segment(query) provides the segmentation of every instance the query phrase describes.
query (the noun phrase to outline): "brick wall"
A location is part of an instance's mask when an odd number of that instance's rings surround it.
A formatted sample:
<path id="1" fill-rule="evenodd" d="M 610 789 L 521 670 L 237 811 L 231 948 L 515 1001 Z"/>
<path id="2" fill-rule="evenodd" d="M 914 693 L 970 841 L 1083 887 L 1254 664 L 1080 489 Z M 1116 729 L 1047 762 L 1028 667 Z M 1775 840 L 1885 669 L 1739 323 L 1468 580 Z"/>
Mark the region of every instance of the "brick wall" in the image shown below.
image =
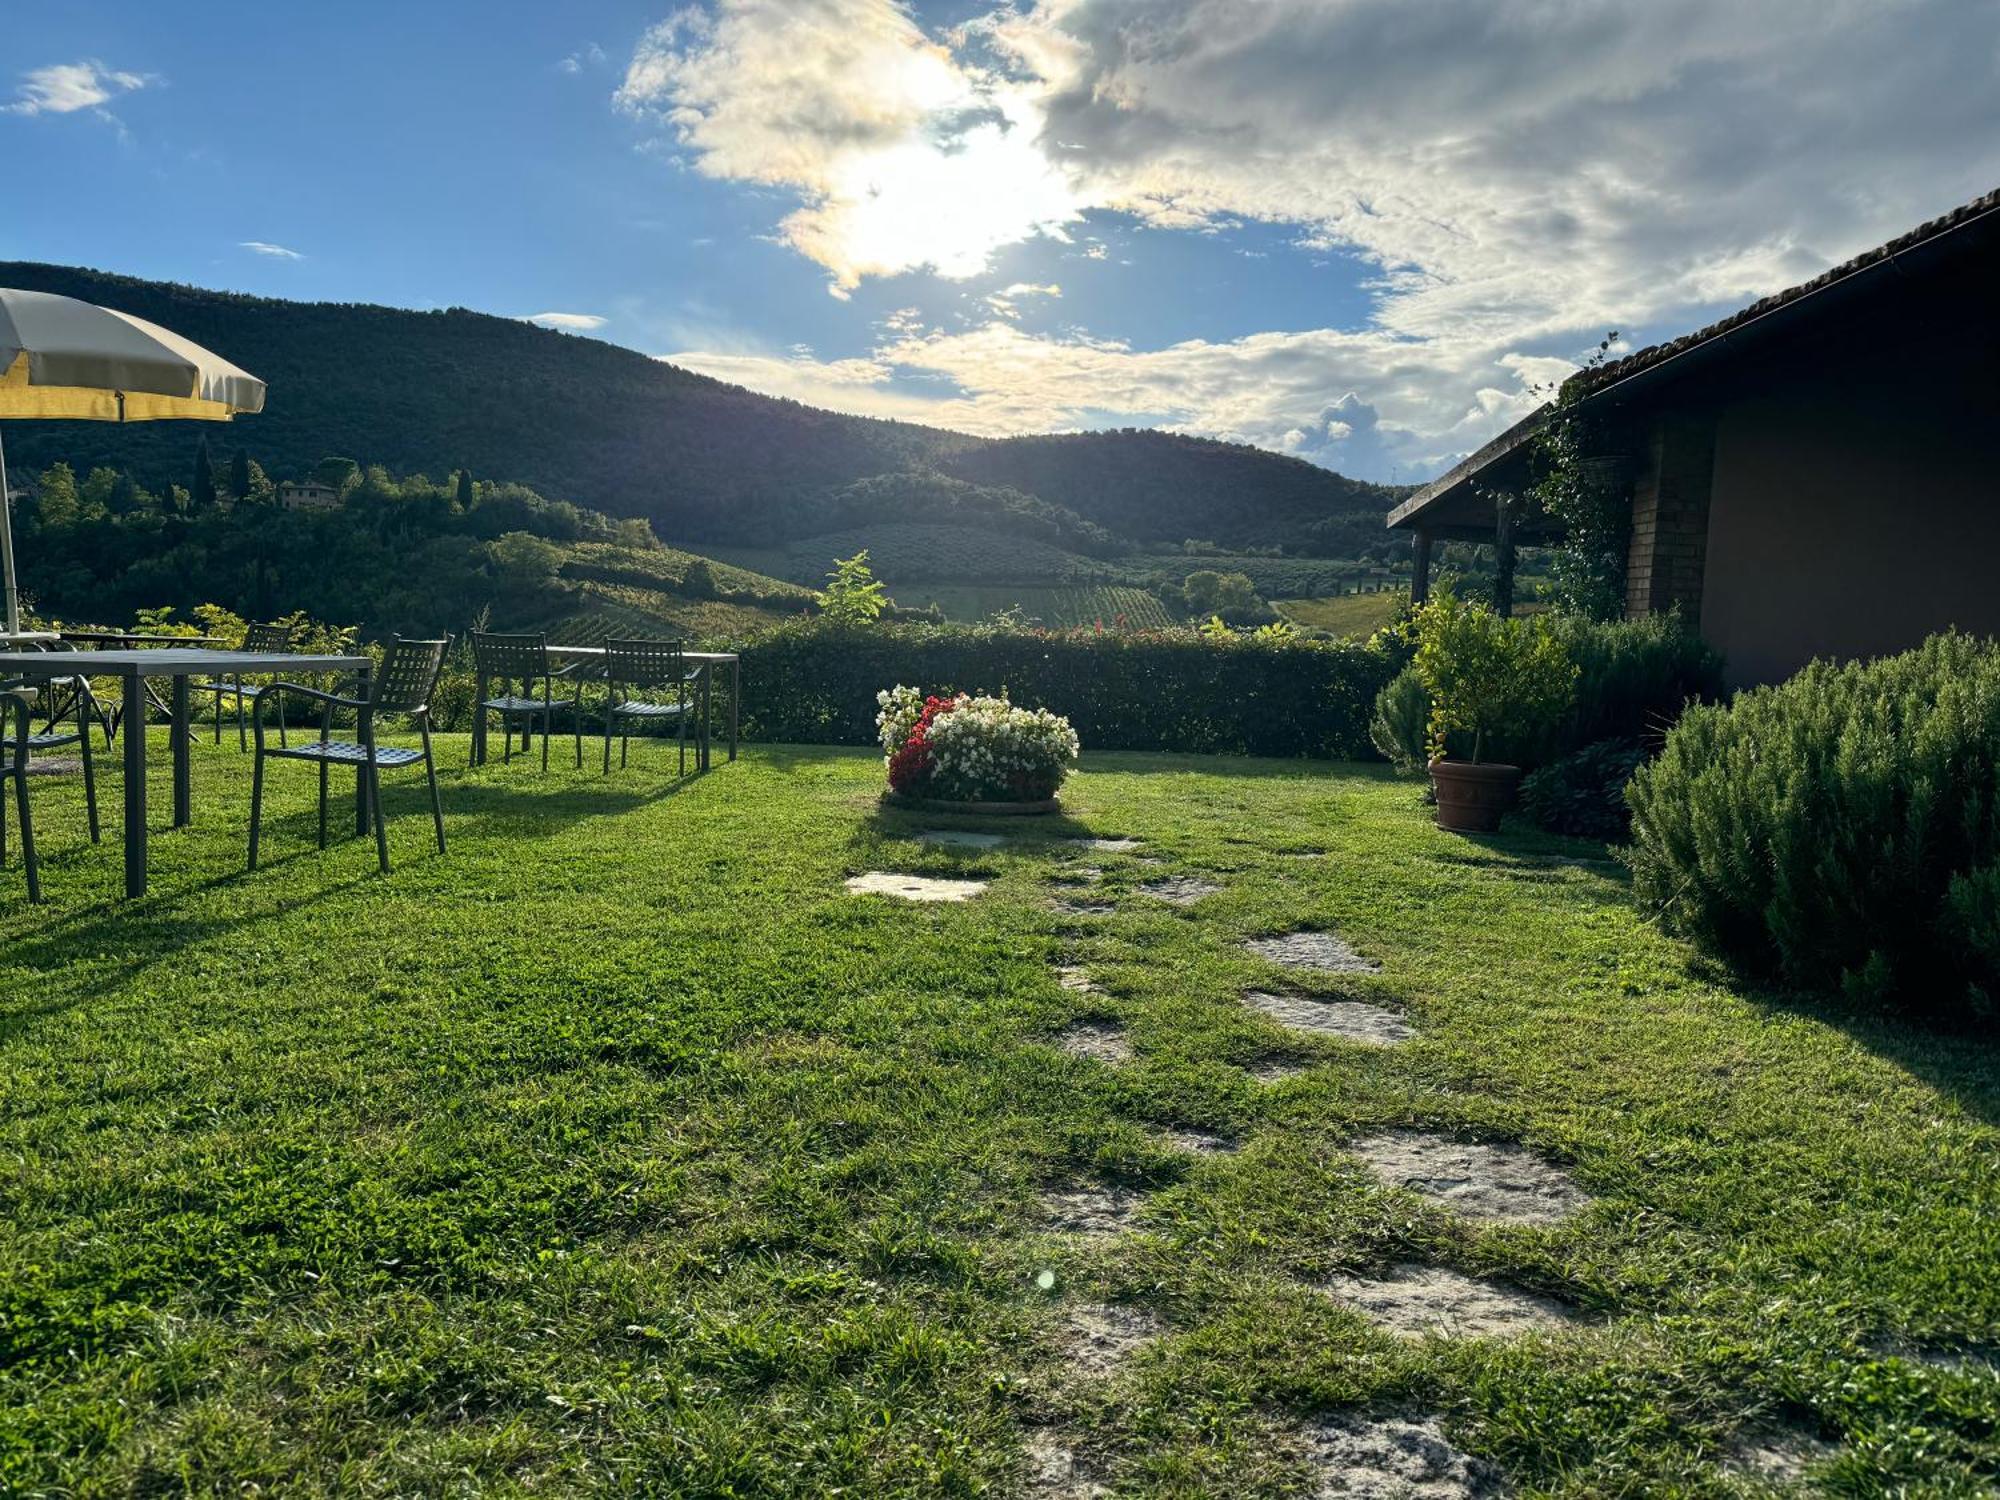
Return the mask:
<path id="1" fill-rule="evenodd" d="M 1715 445 L 1713 418 L 1670 413 L 1655 419 L 1639 464 L 1633 491 L 1633 524 L 1627 571 L 1627 616 L 1635 618 L 1679 607 L 1691 623 L 1700 619 Z"/>

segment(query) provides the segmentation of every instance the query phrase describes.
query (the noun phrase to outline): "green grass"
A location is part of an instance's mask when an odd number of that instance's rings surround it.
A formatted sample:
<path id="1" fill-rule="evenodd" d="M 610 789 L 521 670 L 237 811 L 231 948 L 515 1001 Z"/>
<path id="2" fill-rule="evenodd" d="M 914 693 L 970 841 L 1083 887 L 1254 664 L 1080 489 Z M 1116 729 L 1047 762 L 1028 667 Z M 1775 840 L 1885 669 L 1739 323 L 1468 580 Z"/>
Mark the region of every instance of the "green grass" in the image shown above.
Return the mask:
<path id="1" fill-rule="evenodd" d="M 308 770 L 277 765 L 264 870 L 242 874 L 248 764 L 230 748 L 197 755 L 195 828 L 156 836 L 153 896 L 119 902 L 117 843 L 87 847 L 73 785 L 35 782 L 50 903 L 28 908 L 14 868 L 0 882 L 0 1494 L 918 1496 L 1014 1493 L 1028 1424 L 1057 1423 L 1130 1495 L 1280 1496 L 1311 1493 L 1284 1435 L 1316 1412 L 1402 1408 L 1441 1413 L 1457 1443 L 1502 1465 L 1524 1495 L 1752 1494 L 1717 1467 L 1738 1428 L 1780 1419 L 1839 1445 L 1817 1482 L 1836 1495 L 1990 1494 L 2000 1477 L 2000 1377 L 1878 1353 L 1899 1340 L 1950 1348 L 2000 1343 L 2000 1081 L 1992 1045 L 1782 1006 L 1735 990 L 1636 918 L 1602 849 L 1526 835 L 1466 841 L 1428 827 L 1414 786 L 1367 767 L 1088 754 L 1065 823 L 990 853 L 922 846 L 876 804 L 880 759 L 860 751 L 761 749 L 685 784 L 658 743 L 612 779 L 520 764 L 466 773 L 457 737 L 442 741 L 452 853 L 430 852 L 418 784 L 392 783 L 394 875 L 378 878 L 365 842 L 312 847 Z M 1550 1229 L 1478 1228 L 1372 1179 L 1342 1149 L 1358 1134 L 1400 1125 L 1525 1143 L 1570 1167 L 1595 1204 Z M 1592 1327 L 1511 1341 L 1398 1343 L 1311 1289 L 1331 1272 L 1416 1259 L 1507 1278 L 1588 1309 Z M 1249 935 L 1330 925 L 1384 963 L 1382 974 L 1309 987 L 1405 1006 L 1421 1036 L 1394 1052 L 1291 1036 L 1236 1003 L 1243 987 L 1286 983 L 1238 946 Z M 1144 1304 L 1173 1330 L 1107 1386 L 1061 1384 L 1051 1323 L 1071 1298 Z M 1094 1249 L 1039 1230 L 1038 1193 L 1081 1177 L 1144 1190 L 1139 1229 Z M 843 893 L 843 876 L 874 867 L 991 875 L 989 892 L 967 906 L 915 907 Z M 1122 1018 L 1138 1055 L 1122 1069 L 1066 1058 L 1048 1039 L 1083 1015 Z M 1052 880 L 1086 862 L 1104 867 L 1108 918 L 1051 912 Z M 1137 895 L 1138 882 L 1178 871 L 1227 888 L 1184 912 Z M 1189 1159 L 1160 1143 L 1166 1124 L 1234 1134 L 1236 1156 Z M 1077 854 L 1046 835 L 1080 829 L 1143 838 L 1140 854 Z M 1243 1066 L 1276 1053 L 1312 1065 L 1286 1084 L 1257 1086 Z M 1104 997 L 1060 989 L 1054 963 L 1086 964 Z"/>
<path id="2" fill-rule="evenodd" d="M 1365 638 L 1388 623 L 1401 603 L 1409 596 L 1406 588 L 1397 588 L 1374 593 L 1350 594 L 1326 598 L 1274 600 L 1274 606 L 1282 616 L 1304 627 L 1324 630 L 1339 636 Z"/>

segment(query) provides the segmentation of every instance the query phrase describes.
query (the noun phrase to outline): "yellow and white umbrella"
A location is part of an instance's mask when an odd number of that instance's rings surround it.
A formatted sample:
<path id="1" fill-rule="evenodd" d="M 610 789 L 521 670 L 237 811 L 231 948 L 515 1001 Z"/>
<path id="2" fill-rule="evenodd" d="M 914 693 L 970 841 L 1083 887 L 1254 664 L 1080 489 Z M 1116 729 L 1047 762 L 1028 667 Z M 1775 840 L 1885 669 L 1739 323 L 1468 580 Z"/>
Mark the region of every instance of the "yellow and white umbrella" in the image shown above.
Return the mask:
<path id="1" fill-rule="evenodd" d="M 127 422 L 172 419 L 226 421 L 239 412 L 258 413 L 265 403 L 265 384 L 229 362 L 170 331 L 131 315 L 50 293 L 0 288 L 0 419 L 25 418 Z M 20 630 L 3 446 L 0 446 L 0 587 L 4 587 L 5 631 Z"/>

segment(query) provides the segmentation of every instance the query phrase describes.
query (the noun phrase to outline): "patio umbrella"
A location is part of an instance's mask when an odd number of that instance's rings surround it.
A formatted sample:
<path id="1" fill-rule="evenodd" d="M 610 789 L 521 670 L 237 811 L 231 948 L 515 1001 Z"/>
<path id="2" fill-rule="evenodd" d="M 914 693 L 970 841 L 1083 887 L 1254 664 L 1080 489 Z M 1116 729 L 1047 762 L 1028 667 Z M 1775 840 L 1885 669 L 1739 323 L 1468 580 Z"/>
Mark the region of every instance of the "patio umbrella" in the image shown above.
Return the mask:
<path id="1" fill-rule="evenodd" d="M 226 421 L 238 413 L 262 410 L 266 385 L 229 362 L 170 331 L 128 314 L 50 293 L 0 288 L 0 417 L 127 422 L 172 419 Z M 0 587 L 4 588 L 5 631 L 15 634 L 20 628 L 3 444 L 0 444 Z"/>

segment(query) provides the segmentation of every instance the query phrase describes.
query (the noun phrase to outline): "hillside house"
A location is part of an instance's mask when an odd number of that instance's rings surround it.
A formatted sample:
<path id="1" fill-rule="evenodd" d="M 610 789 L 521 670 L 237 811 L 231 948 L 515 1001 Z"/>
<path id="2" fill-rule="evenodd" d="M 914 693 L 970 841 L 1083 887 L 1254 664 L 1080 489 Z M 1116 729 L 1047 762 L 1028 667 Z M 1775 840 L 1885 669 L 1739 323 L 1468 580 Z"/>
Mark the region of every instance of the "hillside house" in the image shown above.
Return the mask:
<path id="1" fill-rule="evenodd" d="M 278 488 L 278 499 L 285 508 L 292 510 L 329 510 L 339 508 L 343 502 L 340 491 L 331 486 L 312 480 L 282 482 Z"/>
<path id="2" fill-rule="evenodd" d="M 1736 684 L 1781 680 L 1815 657 L 1862 658 L 1901 650 L 1950 625 L 1989 635 L 2000 627 L 2000 207 L 1997 191 L 1792 289 L 1765 299 L 1709 327 L 1579 374 L 1577 406 L 1605 436 L 1592 472 L 1625 493 L 1632 512 L 1625 609 L 1631 617 L 1678 607 L 1725 656 Z M 1544 407 L 1396 508 L 1387 524 L 1413 534 L 1416 597 L 1427 592 L 1433 541 L 1452 538 L 1515 545 L 1556 539 L 1550 518 L 1524 511 L 1518 499 L 1534 481 L 1534 437 L 1550 416 Z"/>

